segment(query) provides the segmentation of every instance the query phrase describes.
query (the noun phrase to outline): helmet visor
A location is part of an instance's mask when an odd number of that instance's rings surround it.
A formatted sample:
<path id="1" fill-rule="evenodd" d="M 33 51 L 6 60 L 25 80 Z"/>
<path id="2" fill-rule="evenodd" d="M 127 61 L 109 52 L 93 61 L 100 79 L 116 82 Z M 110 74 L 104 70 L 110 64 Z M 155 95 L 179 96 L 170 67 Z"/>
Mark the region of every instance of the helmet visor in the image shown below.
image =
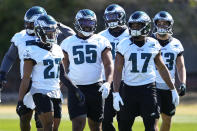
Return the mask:
<path id="1" fill-rule="evenodd" d="M 104 17 L 107 22 L 112 22 L 120 20 L 119 19 L 119 14 L 117 13 L 107 13 L 107 15 L 106 13 Z"/>

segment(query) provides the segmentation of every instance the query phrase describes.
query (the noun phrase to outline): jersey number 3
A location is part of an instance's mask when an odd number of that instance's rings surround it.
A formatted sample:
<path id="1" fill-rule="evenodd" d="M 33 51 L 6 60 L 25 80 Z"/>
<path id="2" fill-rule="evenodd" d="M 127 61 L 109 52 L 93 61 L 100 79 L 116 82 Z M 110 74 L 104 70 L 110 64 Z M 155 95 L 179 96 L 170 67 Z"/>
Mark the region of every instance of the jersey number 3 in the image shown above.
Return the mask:
<path id="1" fill-rule="evenodd" d="M 78 56 L 74 58 L 74 63 L 77 64 L 82 64 L 86 61 L 88 63 L 96 63 L 97 58 L 97 54 L 96 50 L 97 46 L 95 45 L 84 45 L 86 46 L 82 45 L 78 45 L 80 46 L 73 46 L 73 56 Z M 85 47 L 85 52 L 83 51 L 84 49 Z"/>
<path id="2" fill-rule="evenodd" d="M 61 59 L 60 58 L 56 58 L 55 61 L 50 59 L 43 60 L 43 64 L 46 66 L 47 66 L 44 71 L 44 79 L 57 78 L 59 78 L 60 67 L 60 63 Z M 51 71 L 54 66 L 54 64 L 57 64 L 58 66 L 57 68 L 57 72 L 53 71 Z"/>

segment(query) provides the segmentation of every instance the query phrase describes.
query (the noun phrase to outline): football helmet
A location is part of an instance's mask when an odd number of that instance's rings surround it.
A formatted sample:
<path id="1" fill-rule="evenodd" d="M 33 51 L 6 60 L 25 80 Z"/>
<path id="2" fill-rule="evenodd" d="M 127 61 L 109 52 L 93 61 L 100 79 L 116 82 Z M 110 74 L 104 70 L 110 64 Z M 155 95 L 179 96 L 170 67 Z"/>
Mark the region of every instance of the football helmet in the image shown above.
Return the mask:
<path id="1" fill-rule="evenodd" d="M 24 25 L 27 33 L 30 35 L 34 34 L 34 21 L 41 15 L 46 15 L 47 13 L 44 8 L 37 6 L 35 6 L 31 8 L 25 13 L 24 19 L 24 23 L 25 21 Z"/>
<path id="2" fill-rule="evenodd" d="M 37 20 L 34 23 L 34 30 L 36 35 L 40 40 L 42 43 L 47 44 L 51 44 L 49 45 L 56 43 L 57 43 L 57 23 L 56 21 L 52 16 L 48 15 L 42 15 L 40 16 L 39 16 Z"/>
<path id="3" fill-rule="evenodd" d="M 132 13 L 128 21 L 128 25 L 130 32 L 130 33 L 132 37 L 143 36 L 147 36 L 149 33 L 151 29 L 151 20 L 150 18 L 145 12 L 141 11 L 135 11 L 137 12 Z M 133 25 L 135 24 L 139 25 L 139 28 L 134 28 Z"/>
<path id="4" fill-rule="evenodd" d="M 74 25 L 76 30 L 86 37 L 91 36 L 94 32 L 96 29 L 97 25 L 97 21 L 96 14 L 92 11 L 88 9 L 83 9 L 79 11 L 78 11 L 75 17 L 75 20 Z"/>
<path id="5" fill-rule="evenodd" d="M 154 26 L 154 28 L 153 33 L 157 33 L 162 35 L 167 34 L 173 35 L 171 34 L 173 34 L 172 29 L 172 27 L 174 23 L 174 21 L 172 17 L 168 12 L 164 11 L 160 11 L 160 12 L 156 14 L 153 20 Z M 170 24 L 163 26 L 158 26 L 158 23 L 157 23 L 159 20 L 168 22 Z"/>
<path id="6" fill-rule="evenodd" d="M 105 26 L 108 28 L 115 28 L 119 26 L 122 26 L 126 24 L 126 14 L 124 9 L 119 5 L 116 4 L 112 4 L 110 5 L 105 9 L 104 16 Z"/>

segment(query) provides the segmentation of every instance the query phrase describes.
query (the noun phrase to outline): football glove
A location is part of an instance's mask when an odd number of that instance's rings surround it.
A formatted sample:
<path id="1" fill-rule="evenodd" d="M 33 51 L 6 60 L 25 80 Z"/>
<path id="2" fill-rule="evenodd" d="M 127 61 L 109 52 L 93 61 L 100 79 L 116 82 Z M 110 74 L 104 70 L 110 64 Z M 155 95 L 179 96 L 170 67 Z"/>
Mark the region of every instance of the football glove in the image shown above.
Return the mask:
<path id="1" fill-rule="evenodd" d="M 179 96 L 184 96 L 186 92 L 186 85 L 185 84 L 181 84 L 179 88 L 180 91 Z"/>
<path id="2" fill-rule="evenodd" d="M 105 82 L 104 85 L 103 83 L 99 90 L 99 92 L 102 92 L 102 98 L 105 99 L 107 98 L 110 92 L 110 83 L 109 82 Z"/>
<path id="3" fill-rule="evenodd" d="M 26 107 L 23 102 L 24 101 L 18 101 L 16 109 L 16 111 L 20 118 L 24 113 L 25 115 Z"/>
<path id="4" fill-rule="evenodd" d="M 172 89 L 174 90 L 171 90 L 172 94 L 172 102 L 175 106 L 176 107 L 179 103 L 179 96 L 176 89 Z"/>
<path id="5" fill-rule="evenodd" d="M 6 79 L 6 73 L 1 71 L 0 74 L 0 91 L 2 91 L 4 86 L 5 86 L 6 82 L 7 82 Z"/>
<path id="6" fill-rule="evenodd" d="M 113 107 L 116 111 L 120 111 L 120 103 L 123 107 L 124 105 L 124 104 L 121 97 L 120 96 L 118 92 L 114 92 L 113 95 Z"/>

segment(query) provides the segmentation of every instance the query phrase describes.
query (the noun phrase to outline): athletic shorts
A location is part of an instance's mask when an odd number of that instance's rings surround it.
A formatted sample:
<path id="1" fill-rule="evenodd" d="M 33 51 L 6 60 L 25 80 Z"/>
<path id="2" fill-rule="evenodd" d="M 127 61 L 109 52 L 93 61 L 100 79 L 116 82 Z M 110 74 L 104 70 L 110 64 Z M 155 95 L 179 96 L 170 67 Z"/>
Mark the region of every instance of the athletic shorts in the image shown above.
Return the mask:
<path id="1" fill-rule="evenodd" d="M 125 82 L 122 88 L 120 94 L 125 105 L 120 107 L 120 111 L 118 114 L 118 120 L 130 120 L 137 116 L 148 117 L 160 118 L 159 117 L 159 107 L 157 102 L 156 91 L 155 83 L 152 83 L 140 86 L 131 86 L 125 84 Z"/>
<path id="2" fill-rule="evenodd" d="M 52 112 L 54 112 L 54 118 L 61 118 L 62 107 L 62 103 L 60 97 L 59 99 L 55 98 L 51 98 L 48 96 L 44 94 L 38 93 L 37 93 L 33 95 L 33 99 L 36 106 L 36 109 L 39 115 L 43 113 Z"/>
<path id="3" fill-rule="evenodd" d="M 174 104 L 172 102 L 172 92 L 169 90 L 167 90 L 157 89 L 157 98 L 159 105 L 160 109 L 160 113 L 163 113 L 169 116 L 171 116 L 175 115 L 175 113 L 176 109 Z"/>
<path id="4" fill-rule="evenodd" d="M 94 121 L 99 122 L 101 122 L 103 118 L 104 103 L 102 98 L 102 94 L 98 91 L 102 84 L 102 82 L 99 82 L 94 84 L 88 85 L 77 85 L 80 90 L 84 93 L 85 97 L 85 104 L 83 105 L 79 105 L 79 103 L 75 95 L 75 93 L 70 90 L 68 90 L 68 107 L 69 115 L 71 120 L 76 117 L 83 115 L 87 115 L 87 117 Z"/>

